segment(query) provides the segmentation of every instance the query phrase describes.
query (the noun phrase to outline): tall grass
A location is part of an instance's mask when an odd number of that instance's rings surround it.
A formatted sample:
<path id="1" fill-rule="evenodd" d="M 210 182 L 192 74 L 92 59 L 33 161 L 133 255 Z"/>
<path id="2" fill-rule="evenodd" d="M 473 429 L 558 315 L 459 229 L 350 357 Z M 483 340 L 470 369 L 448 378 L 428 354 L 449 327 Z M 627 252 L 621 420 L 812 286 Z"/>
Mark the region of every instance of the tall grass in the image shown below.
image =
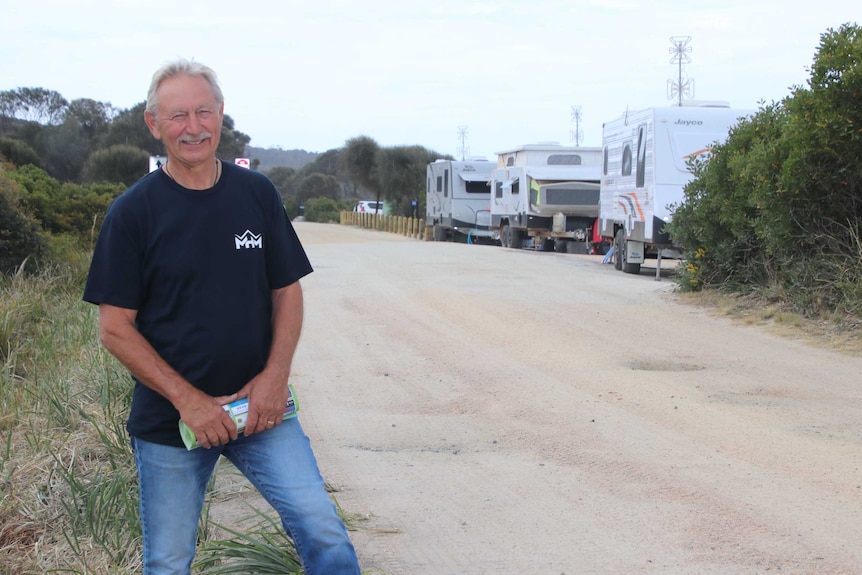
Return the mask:
<path id="1" fill-rule="evenodd" d="M 98 344 L 96 307 L 80 301 L 89 261 L 88 253 L 69 250 L 61 265 L 46 266 L 36 275 L 0 275 L 0 575 L 68 574 L 73 575 L 128 575 L 141 573 L 141 543 L 136 469 L 124 425 L 133 389 L 125 369 Z M 294 548 L 278 524 L 259 513 L 263 522 L 247 534 L 209 523 L 206 513 L 201 522 L 201 554 L 195 572 L 204 575 L 222 573 L 302 573 L 297 564 L 289 563 Z M 251 571 L 237 564 L 238 557 L 253 556 L 270 570 Z"/>

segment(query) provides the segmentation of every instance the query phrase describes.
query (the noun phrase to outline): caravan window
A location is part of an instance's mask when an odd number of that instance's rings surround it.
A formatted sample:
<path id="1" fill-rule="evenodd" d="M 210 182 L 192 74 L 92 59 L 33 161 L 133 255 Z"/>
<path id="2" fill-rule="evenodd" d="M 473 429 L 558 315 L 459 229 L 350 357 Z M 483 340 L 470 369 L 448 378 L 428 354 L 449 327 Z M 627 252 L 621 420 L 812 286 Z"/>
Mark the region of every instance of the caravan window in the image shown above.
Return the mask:
<path id="1" fill-rule="evenodd" d="M 436 181 L 436 190 L 438 193 L 442 191 L 442 176 L 437 176 Z"/>
<path id="2" fill-rule="evenodd" d="M 448 187 L 449 177 L 449 172 L 448 170 L 444 170 L 444 172 L 443 193 L 444 197 L 448 197 L 449 185 Z"/>
<path id="3" fill-rule="evenodd" d="M 555 154 L 548 156 L 547 165 L 582 165 L 582 159 L 580 155 L 574 154 Z"/>
<path id="4" fill-rule="evenodd" d="M 495 197 L 498 198 L 502 198 L 503 192 L 503 186 L 502 182 L 496 180 L 495 185 Z"/>
<path id="5" fill-rule="evenodd" d="M 487 194 L 489 191 L 487 182 L 479 181 L 465 181 L 465 189 L 468 194 Z"/>

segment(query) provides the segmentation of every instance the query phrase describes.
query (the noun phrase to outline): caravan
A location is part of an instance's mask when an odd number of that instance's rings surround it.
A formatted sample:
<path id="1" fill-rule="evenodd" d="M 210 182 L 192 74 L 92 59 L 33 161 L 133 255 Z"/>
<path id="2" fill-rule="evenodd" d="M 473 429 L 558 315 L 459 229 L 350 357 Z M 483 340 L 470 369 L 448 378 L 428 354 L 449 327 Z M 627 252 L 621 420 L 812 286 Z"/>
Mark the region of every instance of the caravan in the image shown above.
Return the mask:
<path id="1" fill-rule="evenodd" d="M 657 257 L 656 275 L 660 272 L 661 257 L 680 257 L 680 247 L 672 243 L 664 227 L 671 218 L 670 206 L 683 201 L 683 188 L 691 179 L 689 161 L 708 156 L 715 141 L 724 141 L 734 123 L 751 112 L 732 109 L 726 104 L 699 105 L 692 103 L 680 107 L 652 108 L 626 113 L 618 119 L 603 125 L 601 193 L 599 212 L 599 230 L 602 237 L 613 245 L 614 267 L 628 273 L 638 274 L 646 257 Z"/>
<path id="2" fill-rule="evenodd" d="M 499 152 L 497 166 L 492 176 L 491 227 L 499 230 L 501 244 L 505 247 L 519 248 L 529 245 L 536 249 L 575 253 L 588 253 L 594 221 L 598 214 L 599 184 L 601 173 L 601 147 L 565 147 L 558 144 L 534 144 Z"/>
<path id="3" fill-rule="evenodd" d="M 490 192 L 489 182 L 494 164 L 484 160 L 459 161 L 449 160 L 437 160 L 426 167 L 426 226 L 431 228 L 434 241 L 455 240 L 458 233 L 469 239 L 483 237 L 497 240 L 496 230 L 491 230 L 489 226 L 490 218 L 489 214 Z"/>

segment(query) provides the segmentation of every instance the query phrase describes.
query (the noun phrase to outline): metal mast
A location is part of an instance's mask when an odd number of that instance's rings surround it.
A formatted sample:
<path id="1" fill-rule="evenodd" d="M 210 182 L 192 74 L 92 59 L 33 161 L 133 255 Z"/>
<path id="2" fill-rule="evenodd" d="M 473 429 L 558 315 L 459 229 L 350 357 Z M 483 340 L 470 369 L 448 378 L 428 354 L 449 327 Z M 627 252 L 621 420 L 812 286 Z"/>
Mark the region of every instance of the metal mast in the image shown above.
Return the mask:
<path id="1" fill-rule="evenodd" d="M 570 139 L 575 142 L 575 146 L 579 146 L 581 141 L 583 138 L 583 132 L 580 128 L 580 122 L 582 118 L 581 106 L 571 106 L 571 119 L 574 125 L 574 129 L 570 131 Z"/>
<path id="2" fill-rule="evenodd" d="M 691 36 L 674 36 L 669 39 L 673 46 L 668 50 L 673 55 L 670 61 L 671 64 L 677 64 L 678 68 L 678 75 L 676 80 L 670 79 L 667 82 L 668 99 L 676 99 L 679 106 L 682 106 L 684 96 L 691 100 L 694 95 L 694 81 L 683 74 L 683 64 L 687 64 L 691 62 L 689 55 L 693 49 L 688 45 L 691 40 Z"/>
<path id="3" fill-rule="evenodd" d="M 469 154 L 469 148 L 467 144 L 467 136 L 468 128 L 465 124 L 458 127 L 458 134 L 460 145 L 458 151 L 461 157 L 461 161 L 465 161 L 466 158 Z"/>

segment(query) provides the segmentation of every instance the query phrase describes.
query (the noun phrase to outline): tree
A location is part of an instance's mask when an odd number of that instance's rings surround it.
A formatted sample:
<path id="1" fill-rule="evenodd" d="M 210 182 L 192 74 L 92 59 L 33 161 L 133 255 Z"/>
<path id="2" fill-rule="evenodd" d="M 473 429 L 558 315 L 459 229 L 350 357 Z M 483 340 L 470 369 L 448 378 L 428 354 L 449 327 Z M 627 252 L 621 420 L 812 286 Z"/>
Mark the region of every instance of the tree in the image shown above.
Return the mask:
<path id="1" fill-rule="evenodd" d="M 80 125 L 89 139 L 94 142 L 99 138 L 106 134 L 113 118 L 117 116 L 118 110 L 109 103 L 104 103 L 94 100 L 86 98 L 82 98 L 71 101 L 65 111 L 64 116 L 64 120 L 72 119 Z"/>
<path id="2" fill-rule="evenodd" d="M 308 199 L 322 197 L 337 201 L 340 188 L 337 180 L 334 176 L 316 173 L 314 173 L 303 179 L 300 185 L 298 197 L 299 201 L 305 203 Z"/>
<path id="3" fill-rule="evenodd" d="M 221 131 L 221 137 L 217 151 L 217 155 L 221 158 L 232 163 L 236 158 L 244 157 L 246 147 L 249 143 L 251 139 L 247 134 L 235 130 L 234 120 L 229 115 L 225 115 Z"/>
<path id="4" fill-rule="evenodd" d="M 265 173 L 270 179 L 278 190 L 283 199 L 296 195 L 298 188 L 296 181 L 296 170 L 292 168 L 284 166 L 278 166 L 269 170 Z"/>
<path id="5" fill-rule="evenodd" d="M 105 148 L 119 144 L 130 145 L 142 149 L 152 156 L 165 155 L 163 143 L 153 137 L 144 121 L 144 113 L 147 102 L 142 102 L 129 109 L 119 112 L 111 123 L 99 146 Z"/>
<path id="6" fill-rule="evenodd" d="M 375 196 L 378 203 L 381 199 L 381 191 L 377 177 L 377 153 L 380 147 L 372 138 L 365 136 L 359 136 L 346 141 L 345 145 L 339 157 L 342 168 L 351 179 L 359 186 L 363 187 Z"/>
<path id="7" fill-rule="evenodd" d="M 412 212 L 412 200 L 418 201 L 425 191 L 425 181 L 427 164 L 442 156 L 421 146 L 399 146 L 401 147 L 382 148 L 378 150 L 377 163 L 377 175 L 382 194 L 390 207 L 391 212 L 409 216 Z"/>
<path id="8" fill-rule="evenodd" d="M 82 178 L 84 182 L 104 182 L 121 183 L 127 187 L 145 175 L 148 169 L 149 155 L 145 150 L 129 145 L 115 145 L 107 148 L 95 151 L 87 160 L 84 166 Z"/>
<path id="9" fill-rule="evenodd" d="M 22 88 L 0 92 L 0 114 L 11 117 L 47 125 L 55 125 L 61 122 L 68 103 L 62 95 L 55 91 L 42 88 Z"/>
<path id="10" fill-rule="evenodd" d="M 43 127 L 37 140 L 37 147 L 45 170 L 58 180 L 65 181 L 79 181 L 84 162 L 91 152 L 93 145 L 80 124 L 73 118 L 69 118 L 59 125 L 51 125 Z"/>

